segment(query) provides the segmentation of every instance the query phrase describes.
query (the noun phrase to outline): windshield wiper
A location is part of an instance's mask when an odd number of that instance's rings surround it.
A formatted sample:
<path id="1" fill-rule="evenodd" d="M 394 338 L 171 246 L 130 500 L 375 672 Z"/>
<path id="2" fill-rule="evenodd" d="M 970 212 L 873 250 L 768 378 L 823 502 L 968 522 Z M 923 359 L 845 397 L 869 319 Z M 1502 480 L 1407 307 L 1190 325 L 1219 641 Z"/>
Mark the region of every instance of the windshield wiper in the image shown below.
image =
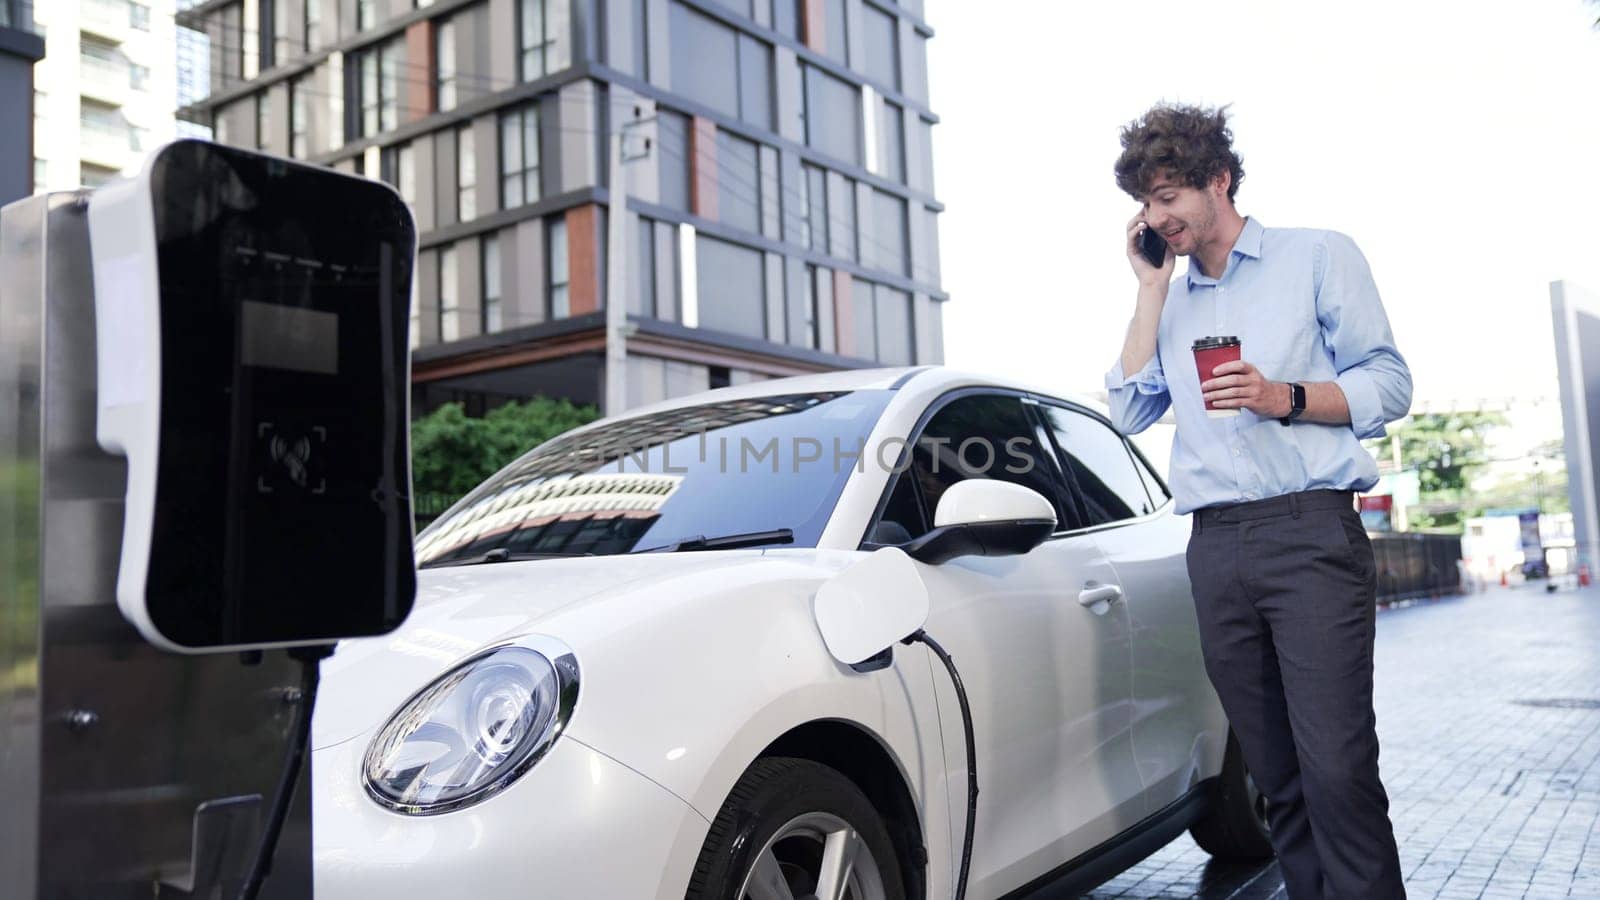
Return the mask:
<path id="1" fill-rule="evenodd" d="M 419 569 L 439 567 L 460 566 L 513 561 L 590 556 L 595 554 L 587 552 L 525 552 L 515 553 L 503 547 L 492 549 L 479 556 L 432 561 L 419 566 Z"/>
<path id="2" fill-rule="evenodd" d="M 673 552 L 730 549 L 768 544 L 788 544 L 794 541 L 793 531 L 789 527 L 764 531 L 758 531 L 711 537 L 700 535 L 680 539 L 660 546 L 639 550 L 630 551 L 630 553 Z"/>

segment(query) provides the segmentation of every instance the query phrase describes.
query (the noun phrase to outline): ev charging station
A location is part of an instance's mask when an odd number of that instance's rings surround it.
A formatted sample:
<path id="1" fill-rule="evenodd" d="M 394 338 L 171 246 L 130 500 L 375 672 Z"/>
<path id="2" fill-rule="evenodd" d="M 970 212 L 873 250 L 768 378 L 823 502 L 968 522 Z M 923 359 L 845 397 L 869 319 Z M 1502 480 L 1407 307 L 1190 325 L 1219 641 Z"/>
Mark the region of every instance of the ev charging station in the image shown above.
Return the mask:
<path id="1" fill-rule="evenodd" d="M 408 452 L 409 300 L 416 232 L 399 195 L 378 182 L 200 141 L 182 140 L 154 152 L 139 175 L 95 191 L 34 196 L 0 209 L 0 778 L 0 893 L 20 897 L 308 897 L 312 893 L 308 739 L 319 661 L 338 639 L 385 634 L 405 620 L 415 594 Z"/>

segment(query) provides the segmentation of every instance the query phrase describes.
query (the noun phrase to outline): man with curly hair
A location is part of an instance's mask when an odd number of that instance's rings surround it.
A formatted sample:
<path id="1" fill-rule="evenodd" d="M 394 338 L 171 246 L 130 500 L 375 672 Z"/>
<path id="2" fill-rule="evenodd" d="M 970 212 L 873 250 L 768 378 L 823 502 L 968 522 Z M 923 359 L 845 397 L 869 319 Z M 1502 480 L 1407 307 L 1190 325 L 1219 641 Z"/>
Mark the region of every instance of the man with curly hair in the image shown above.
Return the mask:
<path id="1" fill-rule="evenodd" d="M 1352 497 L 1377 483 L 1376 463 L 1358 441 L 1379 436 L 1409 409 L 1412 388 L 1367 263 L 1351 238 L 1328 230 L 1267 228 L 1237 211 L 1234 200 L 1244 174 L 1223 109 L 1159 104 L 1124 129 L 1116 183 L 1142 205 L 1126 228 L 1126 253 L 1140 287 L 1120 359 L 1106 377 L 1113 419 L 1124 433 L 1141 432 L 1171 408 L 1176 424 L 1170 479 L 1178 513 L 1193 513 L 1188 562 L 1205 664 L 1252 779 L 1266 797 L 1270 836 L 1291 900 L 1380 900 L 1405 896 L 1380 768 L 1372 698 L 1376 565 Z M 1242 358 L 1199 373 L 1193 348 L 1198 338 L 1237 336 Z M 1164 237 L 1170 247 L 1159 267 L 1142 256 L 1139 237 L 1148 228 Z M 1185 274 L 1173 279 L 1176 256 L 1189 257 Z"/>

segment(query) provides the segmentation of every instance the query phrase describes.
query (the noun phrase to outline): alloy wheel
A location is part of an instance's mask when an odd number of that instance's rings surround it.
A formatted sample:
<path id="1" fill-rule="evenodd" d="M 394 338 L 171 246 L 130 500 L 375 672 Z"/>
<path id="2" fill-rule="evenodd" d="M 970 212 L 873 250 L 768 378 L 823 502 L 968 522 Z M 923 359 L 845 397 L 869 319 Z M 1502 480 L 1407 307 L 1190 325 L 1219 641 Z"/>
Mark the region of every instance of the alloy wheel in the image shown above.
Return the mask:
<path id="1" fill-rule="evenodd" d="M 760 851 L 737 896 L 743 900 L 887 900 L 879 866 L 866 842 L 846 821 L 829 813 L 812 812 L 796 817 L 779 829 Z"/>

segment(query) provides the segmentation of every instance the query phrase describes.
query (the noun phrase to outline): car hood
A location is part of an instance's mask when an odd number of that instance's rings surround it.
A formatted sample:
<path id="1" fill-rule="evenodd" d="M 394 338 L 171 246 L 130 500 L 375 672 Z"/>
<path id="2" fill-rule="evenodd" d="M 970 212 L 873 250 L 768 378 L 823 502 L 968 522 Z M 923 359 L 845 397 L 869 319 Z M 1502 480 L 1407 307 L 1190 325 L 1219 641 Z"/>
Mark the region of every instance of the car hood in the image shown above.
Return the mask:
<path id="1" fill-rule="evenodd" d="M 322 675 L 313 722 L 312 747 L 318 749 L 347 741 L 380 724 L 414 692 L 465 657 L 495 642 L 539 630 L 558 610 L 612 600 L 678 577 L 759 562 L 765 550 L 738 550 L 551 559 L 426 569 L 419 571 L 416 605 L 401 627 L 386 635 L 340 642 L 335 654 L 322 662 Z M 783 554 L 793 561 L 793 550 Z"/>

